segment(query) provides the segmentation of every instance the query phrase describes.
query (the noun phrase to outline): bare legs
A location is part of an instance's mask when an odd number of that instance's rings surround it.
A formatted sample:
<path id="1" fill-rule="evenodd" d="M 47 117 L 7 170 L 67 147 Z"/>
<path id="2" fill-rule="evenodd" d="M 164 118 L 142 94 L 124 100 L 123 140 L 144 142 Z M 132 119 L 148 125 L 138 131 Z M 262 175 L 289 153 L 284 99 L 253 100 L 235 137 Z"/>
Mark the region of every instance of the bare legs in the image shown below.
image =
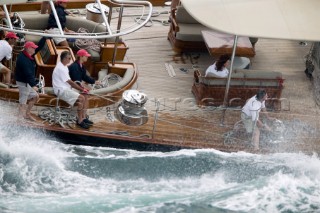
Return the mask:
<path id="1" fill-rule="evenodd" d="M 260 131 L 258 127 L 255 127 L 253 132 L 252 135 L 252 142 L 254 146 L 254 150 L 259 150 L 259 145 Z"/>
<path id="2" fill-rule="evenodd" d="M 85 117 L 86 115 L 87 105 L 86 101 L 86 97 L 84 95 L 80 94 L 76 102 L 78 118 L 78 123 L 81 123 Z"/>
<path id="3" fill-rule="evenodd" d="M 10 84 L 11 82 L 11 70 L 6 67 L 3 66 L 1 70 L 0 69 L 0 73 L 4 74 L 3 75 L 3 82 L 6 84 Z"/>
<path id="4" fill-rule="evenodd" d="M 23 117 L 26 119 L 34 121 L 36 120 L 31 114 L 31 110 L 34 105 L 39 99 L 39 95 L 37 95 L 37 96 L 30 99 L 29 99 L 27 104 L 20 104 L 19 107 L 19 113 L 18 115 L 20 118 Z"/>
<path id="5" fill-rule="evenodd" d="M 87 116 L 88 102 L 88 95 L 86 94 L 83 95 L 85 99 L 84 105 L 85 104 L 84 116 L 84 120 Z"/>

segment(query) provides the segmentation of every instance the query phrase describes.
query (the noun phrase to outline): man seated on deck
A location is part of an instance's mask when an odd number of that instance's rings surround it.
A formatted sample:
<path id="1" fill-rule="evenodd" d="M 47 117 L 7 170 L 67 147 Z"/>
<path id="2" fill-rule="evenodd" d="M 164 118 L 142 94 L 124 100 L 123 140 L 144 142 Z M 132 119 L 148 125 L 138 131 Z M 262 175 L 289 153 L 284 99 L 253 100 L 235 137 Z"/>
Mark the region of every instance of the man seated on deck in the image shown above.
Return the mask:
<path id="1" fill-rule="evenodd" d="M 249 99 L 246 103 L 242 109 L 241 115 L 241 119 L 246 129 L 247 133 L 252 133 L 252 141 L 255 150 L 259 150 L 259 146 L 260 128 L 264 128 L 268 131 L 271 131 L 271 129 L 267 124 L 263 124 L 260 120 L 259 118 L 259 114 L 261 110 L 265 113 L 266 117 L 270 120 L 274 120 L 274 118 L 270 118 L 268 114 L 266 113 L 265 100 L 267 100 L 268 96 L 265 90 L 259 90 L 257 94 Z"/>
<path id="2" fill-rule="evenodd" d="M 66 33 L 74 33 L 74 31 L 70 30 L 66 27 L 66 16 L 68 15 L 72 15 L 71 13 L 65 10 L 66 9 L 68 0 L 57 0 L 55 4 L 55 7 L 57 15 L 63 31 Z M 53 12 L 52 10 L 49 16 L 47 30 L 48 33 L 56 34 L 60 34 L 60 30 L 59 30 L 57 22 L 54 16 Z M 56 37 L 53 38 L 53 39 L 56 45 L 63 46 L 69 46 L 68 42 L 66 38 Z"/>
<path id="3" fill-rule="evenodd" d="M 6 84 L 11 85 L 11 70 L 2 64 L 1 61 L 5 58 L 7 59 L 5 60 L 10 60 L 12 57 L 12 53 L 13 47 L 15 43 L 18 38 L 16 34 L 12 32 L 8 32 L 5 36 L 5 40 L 0 40 L 0 73 L 2 73 L 4 77 L 4 81 L 2 81 Z"/>
<path id="4" fill-rule="evenodd" d="M 69 68 L 69 73 L 70 77 L 73 81 L 78 82 L 83 86 L 82 81 L 89 84 L 100 84 L 100 81 L 97 81 L 87 75 L 87 71 L 84 65 L 84 63 L 86 63 L 88 59 L 91 55 L 84 49 L 80 49 L 77 53 L 77 60 L 71 64 L 68 68 Z M 91 88 L 86 88 L 89 89 Z"/>
<path id="5" fill-rule="evenodd" d="M 84 68 L 84 63 L 87 62 L 88 58 L 88 57 L 92 56 L 84 49 L 80 49 L 77 53 L 77 60 L 68 67 L 69 69 L 69 73 L 71 80 L 77 83 L 83 88 L 90 90 L 90 88 L 85 86 L 82 82 L 83 81 L 89 84 L 100 84 L 100 81 L 97 81 L 87 75 L 87 71 L 85 67 Z M 94 123 L 93 122 L 89 120 L 89 117 L 86 113 L 87 124 L 91 125 Z M 84 94 L 85 98 L 87 98 L 87 95 Z"/>
<path id="6" fill-rule="evenodd" d="M 63 51 L 60 56 L 60 60 L 54 69 L 52 77 L 52 81 L 54 93 L 62 100 L 63 100 L 72 106 L 75 105 L 77 106 L 77 112 L 78 116 L 77 121 L 77 125 L 85 129 L 89 128 L 88 120 L 85 116 L 86 108 L 87 104 L 87 100 L 84 95 L 79 93 L 78 91 L 82 91 L 82 93 L 88 93 L 87 89 L 83 88 L 76 83 L 70 79 L 69 72 L 67 65 L 68 65 L 71 59 L 71 55 L 69 51 Z"/>

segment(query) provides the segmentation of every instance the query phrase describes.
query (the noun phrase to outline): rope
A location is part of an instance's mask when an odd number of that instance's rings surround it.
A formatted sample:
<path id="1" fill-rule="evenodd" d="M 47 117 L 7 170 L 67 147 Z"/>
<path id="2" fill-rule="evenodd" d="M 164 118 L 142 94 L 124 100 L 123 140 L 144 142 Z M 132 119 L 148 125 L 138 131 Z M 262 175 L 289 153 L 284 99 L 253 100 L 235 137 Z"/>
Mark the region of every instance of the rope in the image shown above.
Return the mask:
<path id="1" fill-rule="evenodd" d="M 111 84 L 111 81 L 115 81 L 117 83 L 121 81 L 122 79 L 123 78 L 119 75 L 114 73 L 111 73 L 107 74 L 101 81 L 100 80 L 101 84 L 93 84 L 92 88 L 93 90 L 98 89 L 105 88 L 110 86 L 114 84 Z"/>
<path id="2" fill-rule="evenodd" d="M 145 26 L 147 27 L 151 27 L 153 24 L 153 22 L 159 22 L 163 24 L 165 26 L 171 25 L 169 21 L 163 21 L 155 19 L 152 19 L 152 18 L 147 22 L 150 22 L 150 24 L 146 24 Z M 156 11 L 153 11 L 151 17 L 157 17 L 163 14 L 169 14 L 169 11 L 164 11 L 160 12 Z M 142 21 L 146 20 L 145 16 L 141 17 L 137 17 L 133 19 L 137 22 L 136 23 L 140 24 L 140 20 Z M 140 16 L 140 14 L 132 14 L 128 15 L 124 15 L 121 17 L 127 17 Z M 116 11 L 117 12 L 118 12 L 121 10 L 117 8 Z M 115 19 L 119 17 L 114 17 L 111 19 Z"/>
<path id="3" fill-rule="evenodd" d="M 45 108 L 39 111 L 39 117 L 45 121 L 43 122 L 47 122 L 51 125 L 58 124 L 65 129 L 67 124 L 71 129 L 72 127 L 72 125 L 76 123 L 77 119 L 76 115 L 73 113 L 69 113 L 72 111 L 69 109 L 62 109 L 58 107 L 59 108 Z"/>
<path id="4" fill-rule="evenodd" d="M 76 39 L 75 42 L 75 46 L 80 49 L 84 49 L 88 50 L 90 49 L 95 51 L 100 52 L 101 46 L 101 42 L 99 40 L 95 39 Z M 77 32 L 79 33 L 83 33 L 85 36 L 85 34 L 89 34 L 89 32 L 87 29 L 80 27 Z M 97 25 L 96 25 L 93 31 L 93 33 L 95 29 Z"/>
<path id="5" fill-rule="evenodd" d="M 170 22 L 169 21 L 154 19 L 150 18 L 146 24 L 145 23 L 145 27 L 149 27 L 153 26 L 153 22 L 158 22 L 165 26 L 169 26 L 170 24 Z M 161 15 L 162 14 L 167 14 L 170 12 L 166 11 L 162 12 L 153 11 L 151 17 L 157 17 Z M 136 23 L 140 24 L 140 21 L 145 21 L 146 19 L 146 17 L 135 17 L 134 20 Z"/>

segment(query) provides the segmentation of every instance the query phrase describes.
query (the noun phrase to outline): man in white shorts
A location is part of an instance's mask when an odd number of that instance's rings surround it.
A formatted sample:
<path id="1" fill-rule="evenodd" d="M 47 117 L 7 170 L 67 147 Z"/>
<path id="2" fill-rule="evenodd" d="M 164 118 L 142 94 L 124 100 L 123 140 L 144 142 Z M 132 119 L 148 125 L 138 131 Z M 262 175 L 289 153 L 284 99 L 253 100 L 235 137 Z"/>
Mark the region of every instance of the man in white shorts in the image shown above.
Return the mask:
<path id="1" fill-rule="evenodd" d="M 56 12 L 59 19 L 59 21 L 63 31 L 66 33 L 74 33 L 74 31 L 70 30 L 66 27 L 66 16 L 71 15 L 73 15 L 71 13 L 65 10 L 66 9 L 68 0 L 57 0 L 55 6 Z M 52 11 L 51 10 L 48 21 L 47 32 L 53 34 L 60 34 L 60 31 L 54 15 Z M 56 45 L 63 46 L 69 46 L 68 41 L 67 42 L 66 38 L 58 37 L 54 37 L 53 39 Z"/>
<path id="2" fill-rule="evenodd" d="M 35 70 L 36 64 L 33 57 L 35 50 L 38 46 L 33 43 L 29 41 L 25 43 L 23 51 L 19 55 L 17 59 L 15 73 L 15 77 L 17 85 L 19 89 L 19 116 L 23 116 L 26 120 L 27 119 L 34 121 L 36 119 L 31 116 L 31 110 L 34 104 L 39 100 L 38 89 L 36 85 L 35 76 Z"/>
<path id="3" fill-rule="evenodd" d="M 63 100 L 72 106 L 75 105 L 77 106 L 77 112 L 78 116 L 77 125 L 88 130 L 89 126 L 86 122 L 85 114 L 87 105 L 86 101 L 87 101 L 83 94 L 79 94 L 79 90 L 83 93 L 87 93 L 89 91 L 83 88 L 73 81 L 71 79 L 69 75 L 69 71 L 67 66 L 70 62 L 71 58 L 71 55 L 69 51 L 63 51 L 60 56 L 60 60 L 54 69 L 52 77 L 52 81 L 54 93 L 62 100 Z"/>
<path id="4" fill-rule="evenodd" d="M 11 85 L 11 70 L 2 64 L 1 61 L 5 58 L 7 59 L 5 60 L 10 60 L 12 57 L 12 53 L 13 47 L 15 43 L 18 38 L 15 33 L 11 32 L 8 32 L 5 36 L 5 40 L 0 40 L 0 74 L 1 72 L 4 76 L 4 83 L 9 85 L 10 83 Z"/>
<path id="5" fill-rule="evenodd" d="M 264 124 L 260 121 L 259 116 L 260 111 L 266 112 L 265 101 L 266 99 L 267 101 L 268 96 L 265 90 L 259 90 L 257 94 L 248 100 L 242 109 L 241 116 L 242 122 L 244 123 L 247 133 L 252 133 L 252 140 L 254 147 L 255 151 L 259 149 L 259 145 L 260 129 L 258 128 L 264 128 L 269 131 L 271 131 L 271 129 L 268 125 Z M 275 118 L 270 118 L 267 113 L 265 113 L 266 117 L 270 120 L 272 120 Z"/>

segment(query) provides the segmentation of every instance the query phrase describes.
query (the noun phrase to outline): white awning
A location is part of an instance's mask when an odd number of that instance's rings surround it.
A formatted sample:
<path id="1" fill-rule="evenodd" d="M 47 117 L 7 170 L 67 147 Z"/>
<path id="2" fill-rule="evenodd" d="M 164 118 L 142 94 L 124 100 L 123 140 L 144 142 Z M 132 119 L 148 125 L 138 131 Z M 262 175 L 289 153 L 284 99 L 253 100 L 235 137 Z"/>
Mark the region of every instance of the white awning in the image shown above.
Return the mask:
<path id="1" fill-rule="evenodd" d="M 305 41 L 320 41 L 320 0 L 181 0 L 182 4 L 191 15 L 202 24 L 210 28 L 231 34 L 242 36 L 258 37 L 263 38 L 275 38 Z"/>

